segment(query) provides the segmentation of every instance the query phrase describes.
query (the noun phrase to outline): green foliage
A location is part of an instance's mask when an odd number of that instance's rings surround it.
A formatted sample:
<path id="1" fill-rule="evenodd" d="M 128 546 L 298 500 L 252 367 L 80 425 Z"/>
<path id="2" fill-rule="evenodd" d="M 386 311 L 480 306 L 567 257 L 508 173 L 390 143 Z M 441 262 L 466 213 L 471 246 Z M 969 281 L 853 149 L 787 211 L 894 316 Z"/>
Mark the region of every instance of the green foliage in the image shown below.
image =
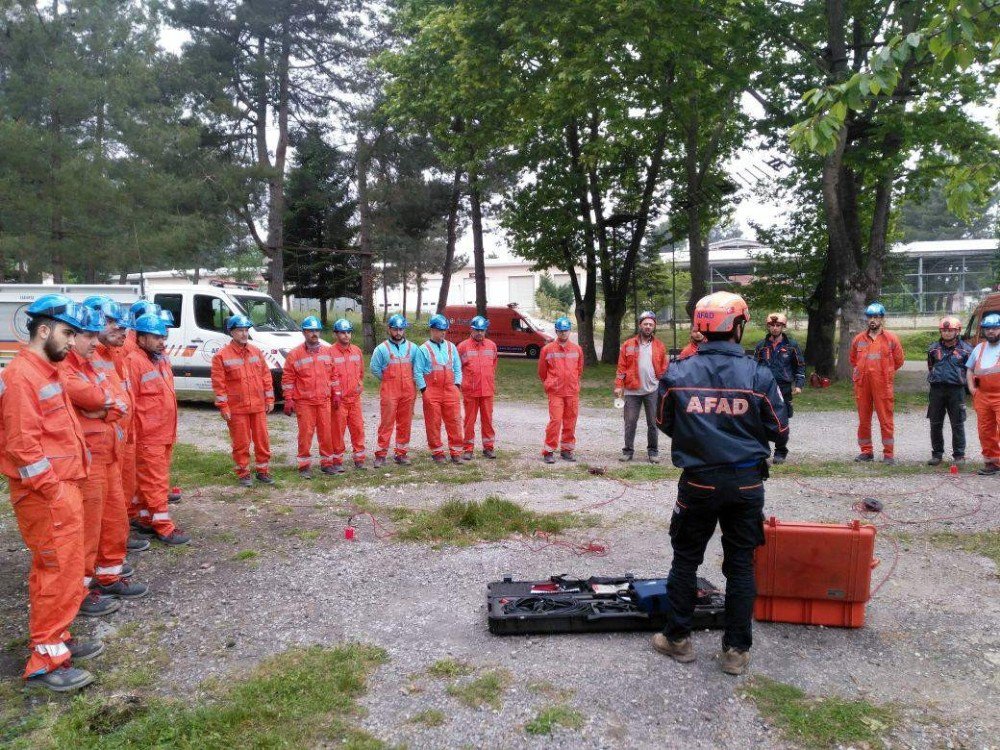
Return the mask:
<path id="1" fill-rule="evenodd" d="M 447 720 L 445 713 L 437 709 L 427 709 L 417 713 L 410 718 L 410 723 L 421 724 L 428 727 L 436 727 L 443 726 Z"/>
<path id="2" fill-rule="evenodd" d="M 464 662 L 450 658 L 437 661 L 428 668 L 427 672 L 431 677 L 453 679 L 471 674 L 474 670 L 472 666 Z"/>
<path id="3" fill-rule="evenodd" d="M 574 709 L 564 704 L 557 704 L 543 708 L 530 722 L 525 725 L 525 731 L 531 735 L 551 735 L 559 727 L 570 729 L 578 729 L 583 726 L 584 718 L 582 714 Z"/>
<path id="4" fill-rule="evenodd" d="M 496 710 L 502 708 L 503 695 L 511 683 L 511 676 L 508 670 L 502 669 L 496 669 L 485 673 L 467 682 L 447 686 L 447 693 L 455 698 L 470 708 L 477 708 L 488 706 Z"/>
<path id="5" fill-rule="evenodd" d="M 551 318 L 555 314 L 559 313 L 563 314 L 568 312 L 574 304 L 574 294 L 570 284 L 556 284 L 548 274 L 543 274 L 539 280 L 539 285 L 535 293 L 535 301 L 543 316 Z"/>
<path id="6" fill-rule="evenodd" d="M 930 535 L 930 540 L 935 546 L 945 549 L 957 549 L 986 557 L 992 560 L 1000 572 L 1000 528 L 996 528 L 985 531 L 968 533 L 946 532 L 936 532 Z"/>
<path id="7" fill-rule="evenodd" d="M 893 708 L 873 704 L 864 699 L 850 700 L 834 697 L 811 697 L 797 688 L 757 674 L 742 691 L 754 701 L 762 716 L 777 727 L 790 740 L 808 748 L 830 748 L 848 745 L 877 745 L 899 720 Z"/>

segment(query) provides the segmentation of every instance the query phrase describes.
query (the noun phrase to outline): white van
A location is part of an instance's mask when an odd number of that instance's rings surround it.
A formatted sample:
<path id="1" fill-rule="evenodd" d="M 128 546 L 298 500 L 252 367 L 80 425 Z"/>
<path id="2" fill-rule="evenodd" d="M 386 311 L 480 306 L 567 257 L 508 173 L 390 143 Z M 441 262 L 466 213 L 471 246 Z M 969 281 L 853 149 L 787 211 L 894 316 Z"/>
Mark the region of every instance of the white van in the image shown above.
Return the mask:
<path id="1" fill-rule="evenodd" d="M 149 290 L 148 298 L 173 314 L 175 325 L 169 329 L 167 346 L 178 391 L 211 394 L 210 372 L 212 356 L 230 341 L 223 324 L 233 314 L 245 314 L 255 323 L 249 334 L 252 343 L 262 350 L 273 377 L 276 395 L 280 393 L 280 378 L 286 354 L 304 340 L 297 323 L 266 293 L 212 284 L 194 285 L 158 286 Z M 129 305 L 141 297 L 138 285 L 13 285 L 0 285 L 0 365 L 5 366 L 27 340 L 26 317 L 23 309 L 41 294 L 62 293 L 79 302 L 91 295 L 102 294 Z"/>

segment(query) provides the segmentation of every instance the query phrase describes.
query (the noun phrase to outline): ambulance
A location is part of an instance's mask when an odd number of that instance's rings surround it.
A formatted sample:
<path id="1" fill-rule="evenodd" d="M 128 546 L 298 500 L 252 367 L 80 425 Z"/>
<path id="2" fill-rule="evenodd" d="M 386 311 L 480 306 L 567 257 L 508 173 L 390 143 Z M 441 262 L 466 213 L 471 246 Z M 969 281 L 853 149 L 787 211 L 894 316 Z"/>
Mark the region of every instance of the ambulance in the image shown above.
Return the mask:
<path id="1" fill-rule="evenodd" d="M 281 374 L 286 355 L 304 340 L 296 322 L 267 294 L 236 286 L 216 284 L 160 286 L 150 289 L 146 297 L 172 313 L 175 324 L 169 328 L 166 353 L 170 357 L 177 390 L 185 395 L 212 395 L 210 378 L 212 357 L 231 340 L 224 328 L 225 320 L 236 313 L 248 316 L 255 323 L 250 332 L 250 341 L 261 350 L 272 373 L 276 395 L 280 392 Z M 92 295 L 104 295 L 129 306 L 143 296 L 139 285 L 92 285 L 0 284 L 0 367 L 5 367 L 28 339 L 26 308 L 34 299 L 45 294 L 61 293 L 79 302 Z"/>

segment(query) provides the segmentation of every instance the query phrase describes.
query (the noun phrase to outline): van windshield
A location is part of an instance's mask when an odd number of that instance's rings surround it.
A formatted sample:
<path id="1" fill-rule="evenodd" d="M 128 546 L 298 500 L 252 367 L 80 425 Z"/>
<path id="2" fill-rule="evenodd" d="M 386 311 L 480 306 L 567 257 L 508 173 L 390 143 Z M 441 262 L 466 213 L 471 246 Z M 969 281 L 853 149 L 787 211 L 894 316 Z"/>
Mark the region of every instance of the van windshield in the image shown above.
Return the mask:
<path id="1" fill-rule="evenodd" d="M 252 320 L 256 330 L 263 332 L 291 332 L 298 331 L 298 327 L 294 320 L 269 297 L 233 295 L 234 298 L 243 309 L 244 313 Z"/>

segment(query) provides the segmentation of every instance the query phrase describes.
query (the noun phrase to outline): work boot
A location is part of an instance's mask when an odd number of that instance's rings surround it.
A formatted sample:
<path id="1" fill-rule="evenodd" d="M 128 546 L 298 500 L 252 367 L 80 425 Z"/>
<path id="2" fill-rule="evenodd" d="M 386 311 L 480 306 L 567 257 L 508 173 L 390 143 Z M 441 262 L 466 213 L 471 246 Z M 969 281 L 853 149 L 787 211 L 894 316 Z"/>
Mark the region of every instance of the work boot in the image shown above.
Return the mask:
<path id="1" fill-rule="evenodd" d="M 572 451 L 562 450 L 560 454 L 561 459 L 570 462 L 575 462 L 576 459 Z"/>
<path id="2" fill-rule="evenodd" d="M 239 484 L 243 487 L 253 487 L 253 480 L 251 476 L 247 475 L 239 478 Z"/>
<path id="3" fill-rule="evenodd" d="M 631 462 L 634 456 L 632 452 L 627 452 L 623 450 L 622 454 L 619 458 L 619 462 Z"/>
<path id="4" fill-rule="evenodd" d="M 376 456 L 373 462 L 373 468 L 377 469 L 385 467 L 386 462 L 386 458 Z M 355 466 L 359 469 L 356 462 Z"/>
<path id="5" fill-rule="evenodd" d="M 128 578 L 134 575 L 134 567 L 127 562 L 123 562 L 121 571 L 119 575 L 123 578 Z"/>
<path id="6" fill-rule="evenodd" d="M 887 456 L 883 458 L 883 464 L 889 466 L 893 466 L 897 464 L 893 456 Z"/>
<path id="7" fill-rule="evenodd" d="M 779 454 L 775 454 L 772 459 L 772 464 L 776 465 L 780 465 L 786 462 L 786 455 Z"/>
<path id="8" fill-rule="evenodd" d="M 105 651 L 105 646 L 102 641 L 94 640 L 90 641 L 86 640 L 78 640 L 70 638 L 65 644 L 70 652 L 72 660 L 77 661 L 82 661 L 95 658 Z"/>
<path id="9" fill-rule="evenodd" d="M 964 465 L 966 461 L 965 455 L 953 456 L 953 463 L 957 465 Z"/>
<path id="10" fill-rule="evenodd" d="M 472 461 L 474 457 L 473 450 L 467 450 L 462 453 L 461 459 L 465 461 Z"/>
<path id="11" fill-rule="evenodd" d="M 404 466 L 408 466 L 412 464 L 411 459 L 404 455 L 394 455 L 394 461 L 397 465 Z"/>
<path id="12" fill-rule="evenodd" d="M 173 488 L 168 492 L 167 499 L 169 503 L 179 503 L 182 498 L 182 494 L 178 487 L 176 492 Z"/>
<path id="13" fill-rule="evenodd" d="M 187 544 L 191 539 L 190 535 L 185 534 L 180 531 L 180 529 L 176 529 L 168 535 L 157 535 L 156 539 L 160 542 L 169 546 L 177 546 Z"/>
<path id="14" fill-rule="evenodd" d="M 462 459 L 458 456 L 451 456 L 451 463 L 456 464 L 460 464 L 462 463 Z"/>
<path id="15" fill-rule="evenodd" d="M 120 579 L 113 583 L 106 585 L 97 584 L 93 586 L 93 590 L 104 596 L 109 596 L 127 600 L 142 598 L 148 594 L 148 586 L 145 584 L 128 582 L 124 579 Z"/>
<path id="16" fill-rule="evenodd" d="M 994 475 L 1000 472 L 1000 465 L 992 463 L 986 463 L 983 468 L 977 471 L 977 475 L 988 476 Z"/>
<path id="17" fill-rule="evenodd" d="M 942 456 L 932 455 L 931 459 L 927 461 L 926 465 L 931 466 L 939 466 L 942 462 Z"/>
<path id="18" fill-rule="evenodd" d="M 853 460 L 856 462 L 870 462 L 874 461 L 874 457 L 872 453 L 866 453 L 862 452 Z"/>
<path id="19" fill-rule="evenodd" d="M 490 459 L 492 460 L 497 458 L 496 453 L 494 449 L 490 448 L 484 448 L 482 453 L 484 458 Z"/>
<path id="20" fill-rule="evenodd" d="M 131 531 L 140 536 L 148 537 L 155 536 L 156 533 L 154 529 L 150 526 L 143 524 L 136 519 L 130 519 L 130 525 Z"/>
<path id="21" fill-rule="evenodd" d="M 553 453 L 543 453 L 543 461 L 547 464 L 555 464 L 556 462 L 555 458 Z"/>
<path id="22" fill-rule="evenodd" d="M 680 663 L 690 663 L 696 661 L 696 656 L 690 636 L 677 641 L 671 641 L 662 633 L 656 633 L 652 639 L 652 644 L 655 650 L 670 657 Z"/>
<path id="23" fill-rule="evenodd" d="M 437 464 L 445 464 L 446 460 L 445 456 L 436 454 L 432 455 L 432 460 Z M 397 462 L 398 464 L 398 459 Z"/>
<path id="24" fill-rule="evenodd" d="M 313 480 L 313 475 L 309 467 L 299 469 L 299 475 L 301 479 L 306 480 Z"/>
<path id="25" fill-rule="evenodd" d="M 336 475 L 338 472 L 334 466 L 330 465 L 331 466 L 325 466 L 321 467 L 320 471 L 325 475 L 332 476 Z"/>
<path id="26" fill-rule="evenodd" d="M 78 612 L 78 616 L 95 617 L 105 616 L 118 610 L 121 606 L 120 602 L 109 596 L 103 596 L 93 589 L 88 594 L 81 605 Z"/>
<path id="27" fill-rule="evenodd" d="M 648 460 L 650 464 L 659 464 L 661 460 L 658 453 L 649 453 L 648 456 Z"/>
<path id="28" fill-rule="evenodd" d="M 256 472 L 256 478 L 257 482 L 267 485 L 275 485 L 275 480 L 268 473 L 260 472 Z"/>
<path id="29" fill-rule="evenodd" d="M 336 474 L 344 474 L 346 470 L 345 469 L 343 465 L 344 464 L 335 464 L 333 468 L 334 468 L 335 475 Z"/>
<path id="30" fill-rule="evenodd" d="M 749 651 L 740 651 L 731 647 L 722 649 L 719 655 L 720 668 L 724 673 L 732 675 L 740 675 L 744 674 L 749 664 L 751 659 Z"/>
<path id="31" fill-rule="evenodd" d="M 130 536 L 127 543 L 127 552 L 140 552 L 148 550 L 151 545 L 148 538 L 140 538 L 136 536 Z"/>
<path id="32" fill-rule="evenodd" d="M 56 692 L 71 692 L 84 687 L 95 681 L 94 675 L 85 670 L 66 665 L 46 673 L 29 677 L 25 682 L 29 687 L 40 686 Z"/>
<path id="33" fill-rule="evenodd" d="M 367 468 L 364 461 L 354 461 L 354 466 L 356 470 L 366 470 Z M 383 461 L 384 464 L 384 458 Z"/>

